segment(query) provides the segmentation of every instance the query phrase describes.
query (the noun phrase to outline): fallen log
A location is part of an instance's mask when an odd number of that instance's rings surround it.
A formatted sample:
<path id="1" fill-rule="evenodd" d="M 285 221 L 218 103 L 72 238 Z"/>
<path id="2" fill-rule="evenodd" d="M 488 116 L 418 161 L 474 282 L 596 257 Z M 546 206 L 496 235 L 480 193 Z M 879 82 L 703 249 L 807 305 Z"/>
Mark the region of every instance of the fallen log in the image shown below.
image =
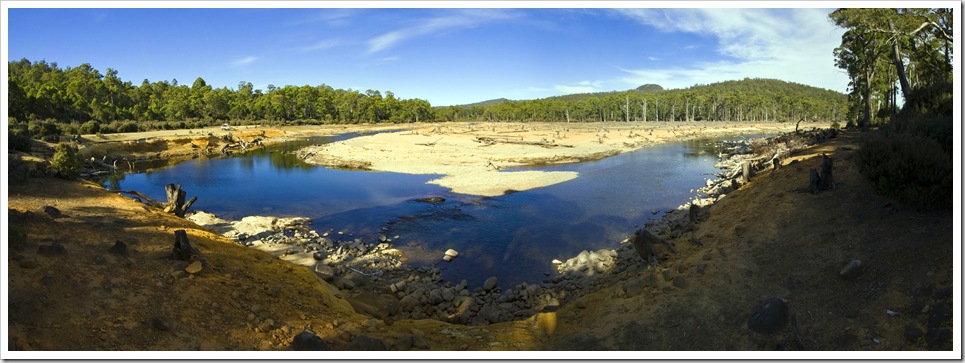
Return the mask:
<path id="1" fill-rule="evenodd" d="M 159 203 L 151 198 L 137 191 L 131 190 L 119 190 L 115 192 L 129 194 L 134 196 L 138 198 L 147 203 L 153 207 L 158 208 L 163 208 L 164 206 L 163 204 Z"/>
<path id="2" fill-rule="evenodd" d="M 522 145 L 527 145 L 545 147 L 545 148 L 560 147 L 572 148 L 574 145 L 560 144 L 554 142 L 540 141 L 528 141 L 522 140 L 500 139 L 489 137 L 484 137 L 480 136 L 475 138 L 475 142 L 480 142 L 489 145 L 500 143 Z"/>

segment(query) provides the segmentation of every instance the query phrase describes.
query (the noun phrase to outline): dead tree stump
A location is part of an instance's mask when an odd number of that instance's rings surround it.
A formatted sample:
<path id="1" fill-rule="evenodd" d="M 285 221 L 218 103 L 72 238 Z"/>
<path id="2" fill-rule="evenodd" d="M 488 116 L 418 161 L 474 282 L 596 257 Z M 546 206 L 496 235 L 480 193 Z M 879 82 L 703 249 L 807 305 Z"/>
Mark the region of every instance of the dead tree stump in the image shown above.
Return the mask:
<path id="1" fill-rule="evenodd" d="M 834 183 L 832 173 L 833 163 L 833 159 L 824 154 L 822 154 L 822 160 L 821 173 L 819 177 L 818 189 L 823 190 L 829 190 L 834 187 Z"/>
<path id="2" fill-rule="evenodd" d="M 197 199 L 197 197 L 193 197 L 185 203 L 186 192 L 182 190 L 180 185 L 168 184 L 165 188 L 167 199 L 167 203 L 164 211 L 167 213 L 173 213 L 177 216 L 183 218 L 185 214 L 190 207 Z"/>
<path id="3" fill-rule="evenodd" d="M 816 194 L 818 190 L 819 181 L 820 177 L 819 176 L 817 170 L 813 168 L 809 170 L 809 180 L 808 191 L 812 194 Z"/>
<path id="4" fill-rule="evenodd" d="M 661 243 L 667 246 L 671 251 L 676 252 L 676 250 L 671 243 L 652 234 L 645 229 L 639 229 L 629 239 L 633 247 L 643 260 L 649 264 L 656 264 L 657 260 L 656 252 L 653 246 L 656 243 Z"/>
<path id="5" fill-rule="evenodd" d="M 192 247 L 189 241 L 185 230 L 174 230 L 175 240 L 172 250 L 171 258 L 186 261 L 192 261 L 198 257 L 198 251 Z"/>
<path id="6" fill-rule="evenodd" d="M 746 184 L 750 182 L 750 179 L 752 175 L 752 171 L 751 169 L 750 162 L 746 161 L 742 164 L 742 184 Z"/>

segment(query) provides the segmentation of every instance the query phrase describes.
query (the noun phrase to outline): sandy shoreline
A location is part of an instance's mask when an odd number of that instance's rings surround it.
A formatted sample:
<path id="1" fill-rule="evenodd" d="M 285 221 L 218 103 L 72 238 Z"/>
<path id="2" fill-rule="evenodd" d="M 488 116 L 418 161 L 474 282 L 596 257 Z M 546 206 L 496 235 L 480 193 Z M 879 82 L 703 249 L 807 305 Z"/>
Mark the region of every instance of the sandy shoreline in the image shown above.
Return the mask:
<path id="1" fill-rule="evenodd" d="M 609 122 L 580 124 L 540 123 L 461 123 L 427 124 L 414 130 L 365 136 L 328 144 L 308 147 L 298 151 L 298 156 L 308 162 L 329 167 L 354 168 L 414 174 L 443 174 L 440 178 L 429 181 L 458 193 L 485 196 L 501 195 L 511 191 L 521 191 L 560 183 L 579 177 L 576 172 L 507 171 L 512 167 L 557 164 L 595 160 L 661 143 L 744 133 L 774 133 L 794 130 L 794 123 L 648 122 Z"/>

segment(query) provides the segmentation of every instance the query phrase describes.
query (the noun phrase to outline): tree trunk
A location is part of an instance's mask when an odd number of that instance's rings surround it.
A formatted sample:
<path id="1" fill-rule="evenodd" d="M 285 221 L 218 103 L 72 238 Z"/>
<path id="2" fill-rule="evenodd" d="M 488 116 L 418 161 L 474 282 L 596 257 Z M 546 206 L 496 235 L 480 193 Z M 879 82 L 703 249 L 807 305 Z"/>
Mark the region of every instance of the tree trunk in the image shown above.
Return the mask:
<path id="1" fill-rule="evenodd" d="M 909 83 L 905 71 L 903 63 L 900 57 L 900 51 L 897 34 L 895 34 L 895 29 L 892 22 L 889 19 L 889 27 L 893 34 L 891 39 L 892 53 L 892 61 L 896 69 L 901 87 L 901 91 L 904 99 L 908 99 Z"/>

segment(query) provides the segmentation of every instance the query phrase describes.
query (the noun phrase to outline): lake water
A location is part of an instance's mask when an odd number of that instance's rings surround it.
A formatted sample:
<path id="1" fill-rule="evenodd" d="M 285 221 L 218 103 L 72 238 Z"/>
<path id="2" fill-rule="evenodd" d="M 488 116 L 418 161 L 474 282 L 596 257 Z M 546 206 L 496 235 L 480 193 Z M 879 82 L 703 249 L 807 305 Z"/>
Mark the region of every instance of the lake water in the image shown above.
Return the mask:
<path id="1" fill-rule="evenodd" d="M 357 238 L 373 243 L 380 232 L 390 237 L 401 236 L 392 244 L 405 252 L 413 266 L 438 265 L 444 277 L 456 283 L 465 278 L 473 288 L 490 276 L 497 276 L 501 286 L 512 286 L 521 282 L 536 283 L 555 274 L 552 259 L 566 260 L 583 251 L 617 247 L 620 241 L 650 219 L 661 217 L 664 212 L 688 201 L 715 171 L 716 153 L 710 139 L 664 144 L 591 162 L 516 170 L 577 171 L 580 177 L 567 182 L 497 197 L 483 197 L 453 193 L 442 187 L 425 183 L 440 176 L 361 171 L 337 170 L 305 164 L 293 156 L 290 152 L 307 145 L 329 142 L 348 137 L 316 138 L 273 146 L 229 158 L 191 160 L 166 168 L 118 176 L 102 183 L 110 189 L 137 190 L 157 200 L 164 200 L 164 186 L 169 183 L 181 184 L 189 197 L 199 196 L 191 210 L 204 210 L 228 219 L 239 219 L 247 215 L 301 216 L 313 219 L 311 227 L 321 233 L 325 231 L 343 231 L 345 240 Z M 456 249 L 461 255 L 450 264 L 440 260 L 447 248 Z M 447 201 L 439 204 L 420 203 L 413 200 L 429 196 L 443 196 Z"/>

